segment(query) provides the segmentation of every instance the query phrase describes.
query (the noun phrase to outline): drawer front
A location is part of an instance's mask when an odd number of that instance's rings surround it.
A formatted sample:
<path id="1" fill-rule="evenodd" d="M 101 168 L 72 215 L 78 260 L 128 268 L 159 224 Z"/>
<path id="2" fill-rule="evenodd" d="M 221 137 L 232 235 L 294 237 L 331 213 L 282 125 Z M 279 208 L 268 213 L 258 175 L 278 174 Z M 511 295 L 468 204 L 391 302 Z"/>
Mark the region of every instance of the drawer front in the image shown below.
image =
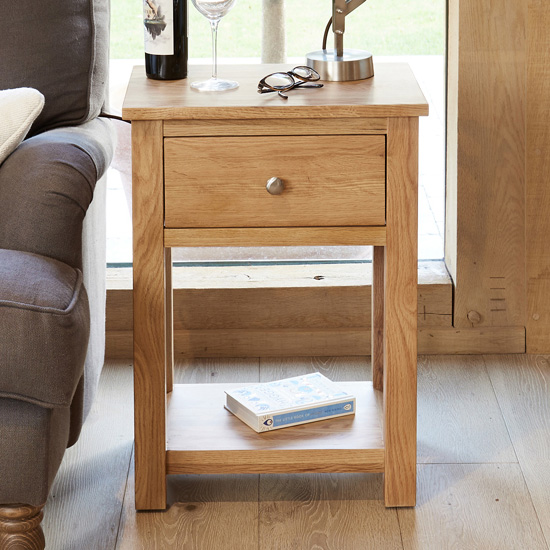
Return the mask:
<path id="1" fill-rule="evenodd" d="M 335 136 L 288 136 L 165 138 L 165 225 L 169 228 L 229 227 L 277 227 L 385 225 L 385 135 L 339 135 Z M 273 177 L 279 177 L 284 183 L 284 191 L 278 195 L 267 193 L 266 181 Z"/>

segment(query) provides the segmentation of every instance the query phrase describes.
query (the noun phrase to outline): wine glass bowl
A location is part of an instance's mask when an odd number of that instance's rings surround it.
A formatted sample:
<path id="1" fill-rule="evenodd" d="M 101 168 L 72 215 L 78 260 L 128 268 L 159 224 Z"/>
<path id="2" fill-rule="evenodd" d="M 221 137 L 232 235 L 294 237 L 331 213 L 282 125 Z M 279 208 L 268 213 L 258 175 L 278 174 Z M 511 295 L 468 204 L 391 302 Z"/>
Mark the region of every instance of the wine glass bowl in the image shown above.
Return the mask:
<path id="1" fill-rule="evenodd" d="M 199 12 L 209 20 L 219 20 L 229 12 L 235 3 L 235 0 L 192 0 L 193 4 Z"/>
<path id="2" fill-rule="evenodd" d="M 205 81 L 192 82 L 191 87 L 200 91 L 222 91 L 237 88 L 239 85 L 237 81 L 217 79 L 217 29 L 220 21 L 231 9 L 237 0 L 192 0 L 193 6 L 210 22 L 212 38 L 212 77 Z"/>

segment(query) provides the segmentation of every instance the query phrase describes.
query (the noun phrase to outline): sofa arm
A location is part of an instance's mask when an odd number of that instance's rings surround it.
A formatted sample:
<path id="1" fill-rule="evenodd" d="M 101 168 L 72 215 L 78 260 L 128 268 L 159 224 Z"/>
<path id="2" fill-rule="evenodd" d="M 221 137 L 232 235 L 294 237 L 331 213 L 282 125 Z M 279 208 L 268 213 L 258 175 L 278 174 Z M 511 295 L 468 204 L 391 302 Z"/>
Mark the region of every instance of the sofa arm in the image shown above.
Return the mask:
<path id="1" fill-rule="evenodd" d="M 71 405 L 71 419 L 68 446 L 72 446 L 78 439 L 83 424 L 89 413 L 96 394 L 100 375 L 103 367 L 105 354 L 106 298 L 106 200 L 107 178 L 106 173 L 96 184 L 94 197 L 84 220 L 82 236 L 83 265 L 82 269 L 84 286 L 87 291 L 90 319 L 90 327 L 88 345 L 83 374 L 74 395 L 73 401 Z"/>
<path id="2" fill-rule="evenodd" d="M 0 248 L 30 252 L 56 259 L 77 268 L 82 269 L 82 229 L 83 221 L 94 194 L 96 184 L 109 166 L 114 152 L 115 133 L 109 120 L 95 119 L 80 126 L 51 130 L 26 140 L 12 153 L 0 167 Z"/>
<path id="3" fill-rule="evenodd" d="M 85 362 L 82 400 L 83 400 L 82 408 L 83 420 L 85 420 L 90 410 L 97 388 L 101 371 L 104 363 L 105 349 L 106 280 L 106 202 L 107 176 L 103 175 L 97 183 L 93 201 L 84 220 L 83 235 L 83 277 L 84 285 L 87 290 L 90 310 L 90 334 L 87 354 Z M 76 394 L 75 399 L 80 398 Z"/>

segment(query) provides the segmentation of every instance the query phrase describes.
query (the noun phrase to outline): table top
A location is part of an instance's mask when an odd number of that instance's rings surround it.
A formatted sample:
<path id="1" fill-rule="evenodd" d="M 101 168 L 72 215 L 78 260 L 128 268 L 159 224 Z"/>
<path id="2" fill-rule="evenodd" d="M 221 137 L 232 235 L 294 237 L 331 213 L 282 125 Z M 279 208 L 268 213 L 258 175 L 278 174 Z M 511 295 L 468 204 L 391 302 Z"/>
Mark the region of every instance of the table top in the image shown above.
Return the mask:
<path id="1" fill-rule="evenodd" d="M 375 76 L 364 80 L 345 82 L 323 82 L 324 88 L 304 90 L 296 89 L 288 93 L 288 100 L 281 99 L 276 93 L 262 94 L 257 93 L 257 85 L 260 79 L 272 72 L 292 69 L 294 65 L 221 65 L 218 69 L 218 77 L 236 80 L 241 84 L 237 89 L 221 92 L 200 92 L 190 87 L 191 82 L 209 78 L 211 67 L 204 65 L 190 65 L 188 78 L 175 81 L 160 81 L 147 78 L 143 66 L 134 67 L 123 106 L 122 115 L 125 120 L 210 119 L 318 118 L 389 117 L 409 117 L 424 116 L 428 114 L 428 104 L 409 66 L 405 63 L 375 63 Z"/>

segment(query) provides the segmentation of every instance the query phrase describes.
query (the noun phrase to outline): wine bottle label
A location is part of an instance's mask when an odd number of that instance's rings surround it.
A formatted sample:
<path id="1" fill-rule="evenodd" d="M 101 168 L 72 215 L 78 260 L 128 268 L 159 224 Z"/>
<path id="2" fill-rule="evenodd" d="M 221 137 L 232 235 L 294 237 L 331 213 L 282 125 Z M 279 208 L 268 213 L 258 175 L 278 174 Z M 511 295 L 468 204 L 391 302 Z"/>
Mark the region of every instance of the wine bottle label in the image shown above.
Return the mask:
<path id="1" fill-rule="evenodd" d="M 174 55 L 174 34 L 173 11 L 173 0 L 143 0 L 144 39 L 145 49 L 145 53 L 156 55 Z"/>

